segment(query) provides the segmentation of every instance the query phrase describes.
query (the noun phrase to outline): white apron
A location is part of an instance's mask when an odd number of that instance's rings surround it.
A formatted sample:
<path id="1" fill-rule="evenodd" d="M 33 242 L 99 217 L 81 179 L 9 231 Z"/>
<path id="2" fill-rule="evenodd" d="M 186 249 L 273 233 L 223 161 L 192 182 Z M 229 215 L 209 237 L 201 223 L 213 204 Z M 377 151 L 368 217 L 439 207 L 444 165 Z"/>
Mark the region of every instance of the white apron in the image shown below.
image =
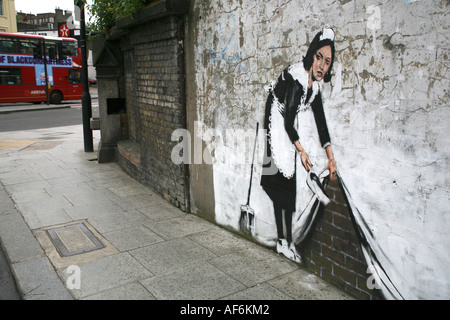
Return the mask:
<path id="1" fill-rule="evenodd" d="M 311 210 L 314 206 L 316 197 L 306 184 L 307 173 L 301 162 L 300 155 L 296 150 L 287 133 L 284 127 L 284 118 L 280 111 L 283 111 L 284 106 L 275 96 L 272 105 L 269 124 L 270 132 L 269 136 L 272 155 L 275 164 L 279 170 L 286 178 L 291 178 L 296 172 L 296 211 L 294 212 L 292 226 L 293 239 L 295 243 L 300 243 L 304 238 L 309 230 L 310 222 L 313 221 L 317 210 Z M 312 164 L 314 172 L 318 175 L 324 171 L 328 164 L 328 160 L 325 151 L 321 145 L 313 112 L 310 105 L 313 100 L 320 89 L 321 83 L 313 82 L 313 92 L 308 102 L 306 100 L 309 76 L 302 63 L 298 63 L 289 68 L 290 75 L 302 85 L 304 91 L 298 109 L 297 117 L 294 124 L 299 135 L 301 144 L 307 153 Z"/>

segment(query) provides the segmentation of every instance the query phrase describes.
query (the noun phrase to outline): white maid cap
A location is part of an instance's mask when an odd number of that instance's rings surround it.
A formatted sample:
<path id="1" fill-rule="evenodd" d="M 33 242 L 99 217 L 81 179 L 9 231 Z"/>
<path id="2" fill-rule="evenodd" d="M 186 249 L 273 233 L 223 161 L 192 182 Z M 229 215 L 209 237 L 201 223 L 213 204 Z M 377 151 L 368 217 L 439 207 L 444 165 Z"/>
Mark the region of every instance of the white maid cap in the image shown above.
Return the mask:
<path id="1" fill-rule="evenodd" d="M 334 33 L 333 29 L 325 27 L 322 31 L 322 35 L 320 37 L 320 41 L 322 41 L 326 39 L 330 39 L 328 40 L 334 41 L 335 34 Z"/>

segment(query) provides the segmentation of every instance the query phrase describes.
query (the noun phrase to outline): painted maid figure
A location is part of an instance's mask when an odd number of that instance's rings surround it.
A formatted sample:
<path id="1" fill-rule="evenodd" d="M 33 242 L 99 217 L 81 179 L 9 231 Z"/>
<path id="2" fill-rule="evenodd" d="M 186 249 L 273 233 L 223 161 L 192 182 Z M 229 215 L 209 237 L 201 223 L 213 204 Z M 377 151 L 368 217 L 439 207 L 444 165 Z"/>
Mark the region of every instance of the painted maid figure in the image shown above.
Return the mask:
<path id="1" fill-rule="evenodd" d="M 323 83 L 331 81 L 331 72 L 335 56 L 334 37 L 334 31 L 330 28 L 325 28 L 314 37 L 302 62 L 291 65 L 283 71 L 276 82 L 271 84 L 265 109 L 264 128 L 267 134 L 266 149 L 261 180 L 261 185 L 273 203 L 275 219 L 278 237 L 277 246 L 277 252 L 294 261 L 301 262 L 301 258 L 295 246 L 304 239 L 306 226 L 311 219 L 312 210 L 317 209 L 318 200 L 326 205 L 329 201 L 320 180 L 324 173 L 328 178 L 335 179 L 337 171 L 322 103 L 321 90 Z"/>

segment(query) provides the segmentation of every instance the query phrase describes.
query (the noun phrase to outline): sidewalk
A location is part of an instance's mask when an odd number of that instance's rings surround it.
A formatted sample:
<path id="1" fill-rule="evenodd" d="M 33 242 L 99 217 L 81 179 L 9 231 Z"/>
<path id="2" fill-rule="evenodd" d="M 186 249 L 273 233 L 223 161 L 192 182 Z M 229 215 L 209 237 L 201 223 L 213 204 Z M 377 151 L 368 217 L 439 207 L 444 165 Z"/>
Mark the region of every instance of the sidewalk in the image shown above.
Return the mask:
<path id="1" fill-rule="evenodd" d="M 35 105 L 31 104 L 21 104 L 17 103 L 19 104 L 4 106 L 0 105 L 0 114 L 6 113 L 31 111 L 46 110 L 59 109 L 70 108 L 70 105 L 66 104 L 54 105 L 55 104 L 48 105 L 44 103 Z"/>
<path id="2" fill-rule="evenodd" d="M 124 173 L 116 163 L 100 164 L 96 161 L 97 154 L 83 152 L 82 125 L 0 134 L 0 240 L 23 299 L 53 300 L 58 299 L 211 300 L 225 299 L 244 300 L 353 299 L 346 294 L 304 270 L 298 265 L 261 246 L 249 241 L 192 214 L 187 214 L 174 207 L 153 192 Z M 94 147 L 98 145 L 100 132 L 94 130 Z"/>

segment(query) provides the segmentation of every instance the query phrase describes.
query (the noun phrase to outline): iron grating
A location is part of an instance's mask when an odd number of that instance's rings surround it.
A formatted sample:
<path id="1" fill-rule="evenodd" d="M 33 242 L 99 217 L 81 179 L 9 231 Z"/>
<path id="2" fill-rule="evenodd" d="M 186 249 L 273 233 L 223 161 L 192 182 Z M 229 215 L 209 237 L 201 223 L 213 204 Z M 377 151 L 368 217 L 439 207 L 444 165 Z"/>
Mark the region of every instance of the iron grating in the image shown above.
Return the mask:
<path id="1" fill-rule="evenodd" d="M 68 257 L 104 248 L 104 246 L 86 226 L 82 222 L 77 224 L 69 225 L 46 230 L 46 232 L 59 253 L 63 257 Z"/>

